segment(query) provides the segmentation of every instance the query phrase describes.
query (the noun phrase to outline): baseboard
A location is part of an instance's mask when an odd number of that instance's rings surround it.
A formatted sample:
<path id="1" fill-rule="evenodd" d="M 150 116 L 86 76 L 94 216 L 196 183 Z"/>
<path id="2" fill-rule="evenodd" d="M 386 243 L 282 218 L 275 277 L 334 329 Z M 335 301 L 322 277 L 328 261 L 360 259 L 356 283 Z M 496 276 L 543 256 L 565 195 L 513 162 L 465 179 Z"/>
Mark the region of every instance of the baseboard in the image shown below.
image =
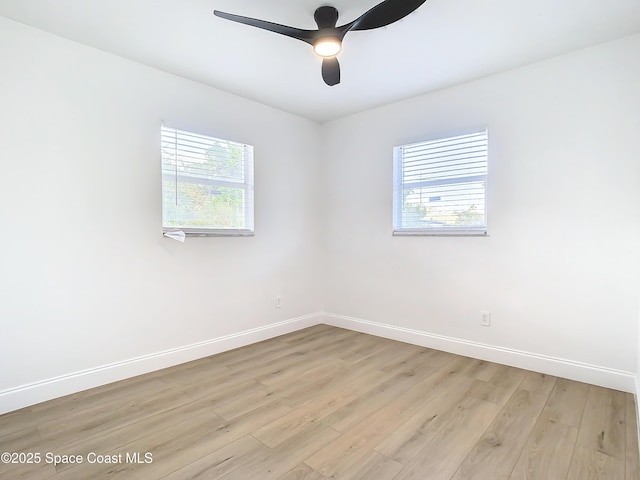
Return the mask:
<path id="1" fill-rule="evenodd" d="M 494 362 L 636 394 L 637 409 L 640 384 L 636 374 L 583 363 L 469 341 L 326 312 L 320 312 L 185 346 L 81 371 L 0 391 L 0 415 L 45 401 L 139 375 L 184 363 L 254 343 L 322 323 L 465 356 Z"/>
<path id="2" fill-rule="evenodd" d="M 640 394 L 640 382 L 639 384 L 640 379 L 639 374 L 635 376 L 635 390 L 634 395 L 636 414 L 636 423 L 638 439 L 638 445 L 640 449 L 640 407 L 638 401 Z"/>
<path id="3" fill-rule="evenodd" d="M 121 380 L 202 358 L 285 334 L 320 323 L 320 314 L 312 314 L 201 342 L 98 367 L 72 373 L 5 390 L 0 391 L 0 414 L 6 413 L 45 401 Z"/>
<path id="4" fill-rule="evenodd" d="M 638 393 L 635 373 L 606 368 L 565 359 L 488 345 L 460 339 L 365 320 L 351 317 L 322 312 L 322 322 L 334 326 L 452 353 L 520 368 L 631 393 Z"/>

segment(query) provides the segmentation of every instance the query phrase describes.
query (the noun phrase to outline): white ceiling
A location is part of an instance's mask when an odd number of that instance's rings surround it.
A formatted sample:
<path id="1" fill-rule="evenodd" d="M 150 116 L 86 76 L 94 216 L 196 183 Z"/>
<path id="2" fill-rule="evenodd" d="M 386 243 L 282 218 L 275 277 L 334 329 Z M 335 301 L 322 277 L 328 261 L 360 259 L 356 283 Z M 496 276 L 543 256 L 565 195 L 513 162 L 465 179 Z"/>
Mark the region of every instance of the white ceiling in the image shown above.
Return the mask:
<path id="1" fill-rule="evenodd" d="M 212 14 L 214 9 L 302 28 L 315 29 L 313 14 L 317 6 L 331 4 L 340 11 L 339 25 L 355 19 L 381 0 L 157 0 L 0 0 L 0 15 L 96 48 L 321 122 L 506 70 L 547 58 L 640 32 L 640 0 L 429 0 L 411 15 L 387 27 L 371 31 L 351 32 L 346 36 L 339 59 L 342 67 L 342 83 L 334 87 L 325 86 L 320 74 L 321 61 L 307 44 L 287 37 L 221 19 Z"/>

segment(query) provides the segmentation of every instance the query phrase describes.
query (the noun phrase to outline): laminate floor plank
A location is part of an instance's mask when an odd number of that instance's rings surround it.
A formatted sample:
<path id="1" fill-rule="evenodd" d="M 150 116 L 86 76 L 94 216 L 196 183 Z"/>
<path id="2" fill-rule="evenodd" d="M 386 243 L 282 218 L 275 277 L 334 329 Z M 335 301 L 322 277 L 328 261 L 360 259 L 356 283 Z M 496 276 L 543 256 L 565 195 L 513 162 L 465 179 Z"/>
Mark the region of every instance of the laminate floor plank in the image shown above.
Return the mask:
<path id="1" fill-rule="evenodd" d="M 511 397 L 525 377 L 526 372 L 520 369 L 510 367 L 506 367 L 498 370 L 489 380 L 482 380 L 476 379 L 473 386 L 469 390 L 469 395 L 487 401 L 501 405 L 504 405 Z"/>
<path id="2" fill-rule="evenodd" d="M 418 383 L 402 395 L 355 426 L 330 445 L 307 460 L 307 464 L 327 477 L 338 476 L 355 463 L 359 461 L 383 439 L 387 435 L 395 430 L 420 409 L 424 400 L 436 386 L 450 378 L 449 365 L 445 364 L 437 373 Z M 455 357 L 451 357 L 451 364 L 460 360 Z"/>
<path id="3" fill-rule="evenodd" d="M 28 407 L 2 415 L 0 415 L 0 444 L 7 442 L 9 444 L 8 440 L 12 434 L 37 427 L 33 418 L 32 407 Z"/>
<path id="4" fill-rule="evenodd" d="M 51 464 L 42 463 L 35 464 L 14 464 L 12 465 L 0 464 L 0 478 L 5 478 L 13 480 L 44 480 L 56 477 L 57 473 L 56 469 Z"/>
<path id="5" fill-rule="evenodd" d="M 626 432 L 625 480 L 640 480 L 640 466 L 638 452 L 638 441 L 637 418 L 636 407 L 633 394 L 626 393 Z"/>
<path id="6" fill-rule="evenodd" d="M 326 392 L 281 418 L 268 424 L 254 432 L 254 436 L 270 447 L 274 447 L 303 430 L 310 424 L 318 421 L 376 386 L 386 379 L 386 375 L 379 371 L 372 370 L 357 378 L 352 378 L 338 389 Z"/>
<path id="7" fill-rule="evenodd" d="M 124 446 L 150 436 L 155 437 L 165 435 L 169 431 L 175 431 L 176 427 L 185 423 L 194 422 L 213 427 L 224 424 L 225 419 L 220 418 L 212 409 L 210 403 L 205 400 L 178 405 L 153 415 L 145 416 L 136 422 L 112 428 L 107 431 L 102 431 L 97 434 L 93 432 L 80 432 L 74 435 L 66 435 L 61 439 L 52 438 L 48 444 L 44 444 L 52 451 L 63 452 L 69 452 L 86 456 L 89 452 L 116 452 Z"/>
<path id="8" fill-rule="evenodd" d="M 259 361 L 253 360 L 249 362 L 241 362 L 229 367 L 233 372 L 233 378 L 237 381 L 243 381 L 252 379 L 268 383 L 274 383 L 280 380 L 283 375 L 289 371 L 296 371 L 301 363 L 308 365 L 317 365 L 334 354 L 347 348 L 351 335 L 341 333 L 339 338 L 334 338 L 332 342 L 326 342 L 323 344 L 315 345 L 314 348 L 303 348 L 299 346 L 289 350 L 277 353 L 279 354 L 272 358 L 260 358 Z"/>
<path id="9" fill-rule="evenodd" d="M 340 476 L 340 480 L 368 480 L 372 479 L 379 480 L 393 480 L 402 469 L 403 465 L 375 451 L 371 451 L 368 455 L 364 457 L 361 461 L 353 465 Z"/>
<path id="10" fill-rule="evenodd" d="M 471 368 L 466 373 L 473 378 L 487 382 L 490 381 L 502 372 L 506 371 L 509 367 L 495 363 L 490 362 L 481 360 L 476 360 L 473 364 Z"/>
<path id="11" fill-rule="evenodd" d="M 412 365 L 405 365 L 403 370 L 394 369 L 397 373 L 387 378 L 384 382 L 356 397 L 352 401 L 338 409 L 329 415 L 322 417 L 322 422 L 331 426 L 335 429 L 343 432 L 350 429 L 403 394 L 420 381 L 433 375 L 437 375 L 439 364 L 427 364 L 417 371 Z"/>
<path id="12" fill-rule="evenodd" d="M 325 348 L 317 348 L 312 351 L 302 352 L 296 362 L 293 362 L 285 367 L 270 372 L 264 375 L 258 375 L 253 377 L 258 381 L 266 385 L 272 385 L 279 384 L 296 379 L 301 379 L 308 371 L 318 367 L 322 367 L 327 361 L 327 359 L 336 359 L 336 353 L 349 350 L 352 346 L 342 343 L 335 344 L 326 346 Z"/>
<path id="13" fill-rule="evenodd" d="M 269 405 L 276 400 L 284 404 L 279 395 L 275 394 L 273 389 L 262 386 L 262 389 L 249 389 L 243 394 L 234 395 L 222 401 L 211 406 L 218 415 L 227 420 L 232 420 L 242 416 L 252 411 L 265 405 Z"/>
<path id="14" fill-rule="evenodd" d="M 393 432 L 388 435 L 376 446 L 375 450 L 402 464 L 406 464 L 420 453 L 428 439 L 434 436 L 443 425 L 451 421 L 451 415 L 459 415 L 459 404 L 467 397 L 467 393 L 473 384 L 473 379 L 463 376 L 453 376 L 434 388 L 419 410 Z"/>
<path id="15" fill-rule="evenodd" d="M 197 381 L 226 376 L 230 374 L 231 370 L 225 366 L 217 364 L 210 356 L 202 359 L 181 364 L 148 374 L 148 378 L 155 378 L 160 380 L 165 383 L 177 382 L 183 384 L 189 384 Z M 144 378 L 147 376 L 141 376 Z"/>
<path id="16" fill-rule="evenodd" d="M 536 480 L 565 479 L 567 476 L 579 429 L 549 420 L 540 420 L 536 425 L 511 475 L 509 480 Z"/>
<path id="17" fill-rule="evenodd" d="M 579 428 L 581 424 L 582 418 L 588 395 L 589 385 L 565 379 L 559 378 L 554 386 L 547 403 L 542 414 L 546 419 Z"/>
<path id="18" fill-rule="evenodd" d="M 589 386 L 588 396 L 577 442 L 580 445 L 590 450 L 594 450 L 610 456 L 625 460 L 626 452 L 626 429 L 625 425 L 626 405 L 625 393 L 594 386 Z"/>
<path id="19" fill-rule="evenodd" d="M 328 392 L 335 391 L 358 376 L 364 375 L 367 370 L 363 369 L 359 371 L 347 365 L 338 365 L 338 366 L 318 376 L 309 378 L 304 378 L 297 386 L 295 385 L 283 392 L 279 391 L 282 396 L 285 403 L 293 408 L 298 408 L 304 406 L 307 402 L 311 401 Z M 378 372 L 383 377 L 385 376 L 384 372 Z"/>
<path id="20" fill-rule="evenodd" d="M 212 380 L 202 381 L 181 385 L 180 388 L 183 392 L 194 400 L 203 399 L 207 399 L 215 404 L 223 404 L 233 400 L 239 396 L 270 390 L 266 386 L 252 379 L 248 379 L 241 382 L 236 381 L 232 381 L 233 377 L 231 373 L 229 379 L 224 378 Z"/>
<path id="21" fill-rule="evenodd" d="M 533 393 L 526 390 L 517 390 L 485 433 L 479 440 L 452 478 L 452 480 L 489 479 L 498 480 L 507 479 L 520 455 L 547 399 L 545 395 Z"/>
<path id="22" fill-rule="evenodd" d="M 3 430 L 0 440 L 0 449 L 2 445 L 11 445 L 14 450 L 19 451 L 26 451 L 42 442 L 42 438 L 37 428 L 28 424 L 21 430 L 14 429 L 4 432 Z"/>
<path id="23" fill-rule="evenodd" d="M 93 408 L 83 410 L 82 414 L 68 414 L 55 418 L 51 416 L 44 422 L 37 426 L 43 440 L 51 438 L 57 439 L 61 436 L 90 432 L 95 435 L 104 435 L 116 428 L 136 422 L 141 418 L 168 410 L 178 405 L 189 403 L 193 400 L 181 391 L 172 387 L 167 388 L 148 397 L 138 396 L 127 401 L 123 400 L 117 404 L 109 402 L 104 404 L 95 401 Z"/>
<path id="24" fill-rule="evenodd" d="M 538 374 L 529 373 L 520 387 L 524 387 L 533 392 L 537 392 L 548 397 L 546 403 L 523 451 L 511 475 L 510 479 L 537 479 L 544 480 L 552 478 L 566 479 L 577 438 L 579 424 L 586 399 L 585 394 L 585 401 L 565 405 L 563 399 L 576 400 L 575 395 L 582 391 L 580 384 Z"/>
<path id="25" fill-rule="evenodd" d="M 240 368 L 244 365 L 254 363 L 259 363 L 264 360 L 271 359 L 302 349 L 312 349 L 315 344 L 324 345 L 322 341 L 323 337 L 331 336 L 337 338 L 345 335 L 348 331 L 331 327 L 325 328 L 318 328 L 322 326 L 315 326 L 285 335 L 266 340 L 208 357 L 208 359 L 217 365 L 221 365 L 230 368 Z M 301 349 L 298 344 L 302 345 Z"/>
<path id="26" fill-rule="evenodd" d="M 151 464 L 117 463 L 113 465 L 90 465 L 86 464 L 63 471 L 67 476 L 61 475 L 61 479 L 88 478 L 109 478 L 138 479 L 159 478 L 163 475 L 177 470 L 251 433 L 255 428 L 287 413 L 291 409 L 274 401 L 272 405 L 257 409 L 244 416 L 232 421 L 226 421 L 212 414 L 204 418 L 196 417 L 180 423 L 160 433 L 145 436 L 134 442 L 128 443 L 109 453 L 115 454 L 136 452 L 152 454 L 153 460 Z"/>
<path id="27" fill-rule="evenodd" d="M 328 338 L 335 338 L 335 337 L 345 333 L 354 333 L 349 330 L 324 324 L 320 324 L 277 337 L 288 344 L 300 343 L 309 344 L 313 341 L 319 339 L 326 340 Z M 364 336 L 357 336 L 358 339 L 362 339 Z"/>
<path id="28" fill-rule="evenodd" d="M 469 397 L 464 400 L 442 418 L 446 419 L 441 424 L 422 435 L 425 439 L 422 447 L 393 480 L 449 480 L 489 426 L 494 421 L 501 408 L 496 404 Z M 486 480 L 494 480 L 490 475 Z"/>
<path id="29" fill-rule="evenodd" d="M 262 358 L 258 361 L 251 362 L 250 364 L 244 364 L 240 367 L 230 367 L 233 373 L 231 377 L 236 381 L 256 380 L 274 374 L 280 373 L 284 369 L 293 368 L 301 362 L 305 362 L 307 353 L 300 350 L 296 350 L 291 352 L 281 352 L 278 356 L 271 359 L 266 358 Z"/>
<path id="30" fill-rule="evenodd" d="M 601 452 L 577 444 L 573 456 L 572 461 L 567 478 L 567 480 L 622 480 L 625 476 L 625 464 L 624 460 L 610 456 Z"/>
<path id="31" fill-rule="evenodd" d="M 228 423 L 214 414 L 192 416 L 179 423 L 149 434 L 125 439 L 125 443 L 121 443 L 111 450 L 103 447 L 98 439 L 94 439 L 89 445 L 80 447 L 71 452 L 82 455 L 85 460 L 81 465 L 63 464 L 56 467 L 59 473 L 59 479 L 116 477 L 129 474 L 135 469 L 136 465 L 126 462 L 124 458 L 120 461 L 109 463 L 92 463 L 90 459 L 90 453 L 112 456 L 116 455 L 125 457 L 127 453 L 151 453 L 153 457 L 153 462 L 147 470 L 156 470 L 160 465 L 164 470 L 166 463 L 166 459 L 182 447 L 191 443 L 202 445 L 206 443 L 212 432 L 219 433 L 227 427 Z"/>
<path id="32" fill-rule="evenodd" d="M 391 372 L 392 367 L 400 364 L 405 360 L 409 358 L 415 353 L 419 353 L 422 349 L 421 347 L 411 346 L 402 343 L 386 340 L 388 341 L 375 348 L 370 348 L 369 353 L 351 361 L 351 365 L 355 368 L 373 368 Z M 401 365 L 400 368 L 405 368 Z"/>
<path id="33" fill-rule="evenodd" d="M 337 370 L 350 371 L 354 371 L 348 368 L 349 364 L 340 358 L 336 357 L 326 357 L 324 361 L 307 364 L 301 362 L 298 366 L 303 370 L 296 370 L 294 374 L 281 376 L 268 384 L 269 388 L 276 390 L 283 397 L 295 391 L 301 387 L 315 382 L 320 378 L 333 376 Z M 263 385 L 268 385 L 263 382 L 259 382 Z M 303 368 L 308 365 L 308 368 Z"/>
<path id="34" fill-rule="evenodd" d="M 380 367 L 381 370 L 393 374 L 406 371 L 410 369 L 422 368 L 429 365 L 433 362 L 437 361 L 439 354 L 444 352 L 439 352 L 435 350 L 427 348 L 414 346 L 414 349 L 402 348 L 402 355 L 399 355 L 385 362 L 385 364 Z"/>
<path id="35" fill-rule="evenodd" d="M 280 336 L 275 338 L 266 340 L 220 353 L 207 357 L 214 365 L 227 367 L 232 366 L 235 362 L 242 361 L 252 358 L 257 361 L 261 356 L 267 356 L 273 353 L 291 349 L 291 344 L 287 342 Z"/>
<path id="36" fill-rule="evenodd" d="M 24 465 L 0 462 L 0 479 L 54 480 L 114 479 L 299 480 L 520 480 L 588 480 L 593 479 L 640 480 L 635 398 L 629 394 L 325 325 L 317 325 L 230 351 L 70 395 L 0 416 L 0 452 L 78 455 L 85 460 L 80 464 L 44 462 Z M 93 453 L 113 462 L 91 463 L 86 459 Z"/>
<path id="37" fill-rule="evenodd" d="M 249 479 L 276 480 L 289 472 L 307 458 L 320 449 L 334 441 L 340 434 L 328 427 L 317 423 L 307 425 L 305 429 L 299 431 L 293 436 L 271 449 L 262 457 L 255 461 L 246 463 L 236 470 L 222 477 L 221 480 L 242 480 Z"/>
<path id="38" fill-rule="evenodd" d="M 57 473 L 54 467 L 34 458 L 33 454 L 40 451 L 42 440 L 37 428 L 31 419 L 32 415 L 30 410 L 23 409 L 19 411 L 14 412 L 0 418 L 6 417 L 6 423 L 0 421 L 0 454 L 7 452 L 12 454 L 8 462 L 4 461 L 0 462 L 0 478 L 23 479 L 39 480 L 49 478 Z M 31 458 L 25 457 L 26 461 L 33 462 L 25 464 L 15 454 L 30 454 Z"/>
<path id="39" fill-rule="evenodd" d="M 95 411 L 97 403 L 104 405 L 121 403 L 133 398 L 146 397 L 160 391 L 172 388 L 164 382 L 150 374 L 146 376 L 140 376 L 135 378 L 114 383 L 112 389 L 107 385 L 69 395 L 30 407 L 33 414 L 38 417 L 38 425 L 42 425 L 48 420 L 59 421 L 61 416 L 74 415 L 82 415 L 89 411 Z M 98 397 L 99 402 L 95 402 Z"/>
<path id="40" fill-rule="evenodd" d="M 556 377 L 536 372 L 526 372 L 525 376 L 518 388 L 520 389 L 538 393 L 547 396 L 549 396 L 559 378 Z M 549 401 L 548 399 L 545 409 L 547 406 Z"/>
<path id="41" fill-rule="evenodd" d="M 256 457 L 262 458 L 266 453 L 268 456 L 268 449 L 260 442 L 251 436 L 247 435 L 226 445 L 219 449 L 198 459 L 167 475 L 162 477 L 163 480 L 206 479 L 211 479 L 220 478 L 230 473 L 239 468 L 244 464 L 253 462 Z"/>
<path id="42" fill-rule="evenodd" d="M 304 464 L 300 464 L 278 479 L 279 480 L 323 480 L 327 479 L 323 475 Z"/>
<path id="43" fill-rule="evenodd" d="M 353 346 L 349 350 L 338 353 L 338 357 L 343 360 L 350 363 L 354 363 L 364 358 L 370 357 L 372 350 L 376 350 L 383 347 L 384 344 L 381 343 L 377 337 L 370 335 L 364 335 L 354 338 Z"/>

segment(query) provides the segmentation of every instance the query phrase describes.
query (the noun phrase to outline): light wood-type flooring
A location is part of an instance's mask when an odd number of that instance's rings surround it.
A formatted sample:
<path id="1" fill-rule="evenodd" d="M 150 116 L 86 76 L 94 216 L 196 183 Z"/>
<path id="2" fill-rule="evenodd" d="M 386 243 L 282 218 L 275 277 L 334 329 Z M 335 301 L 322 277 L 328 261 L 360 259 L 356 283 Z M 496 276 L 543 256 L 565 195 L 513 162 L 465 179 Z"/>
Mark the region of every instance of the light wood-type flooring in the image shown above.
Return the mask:
<path id="1" fill-rule="evenodd" d="M 0 452 L 41 453 L 39 465 L 0 464 L 0 479 L 165 479 L 312 480 L 332 479 L 397 480 L 535 479 L 548 480 L 638 480 L 638 451 L 634 399 L 630 394 L 455 355 L 323 325 L 317 326 L 172 368 L 79 393 L 0 416 Z M 52 465 L 46 455 L 80 455 L 84 463 Z"/>

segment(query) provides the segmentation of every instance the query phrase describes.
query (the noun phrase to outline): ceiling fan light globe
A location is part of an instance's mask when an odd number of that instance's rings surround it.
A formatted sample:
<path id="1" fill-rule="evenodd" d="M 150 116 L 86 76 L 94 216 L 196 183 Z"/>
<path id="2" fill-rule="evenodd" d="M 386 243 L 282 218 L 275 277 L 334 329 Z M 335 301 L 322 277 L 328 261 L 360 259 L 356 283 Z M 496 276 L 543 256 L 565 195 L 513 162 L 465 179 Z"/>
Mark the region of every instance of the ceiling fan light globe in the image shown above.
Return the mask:
<path id="1" fill-rule="evenodd" d="M 333 57 L 337 55 L 341 50 L 341 43 L 339 40 L 332 38 L 325 38 L 317 41 L 314 45 L 314 52 L 318 55 L 322 57 Z"/>

